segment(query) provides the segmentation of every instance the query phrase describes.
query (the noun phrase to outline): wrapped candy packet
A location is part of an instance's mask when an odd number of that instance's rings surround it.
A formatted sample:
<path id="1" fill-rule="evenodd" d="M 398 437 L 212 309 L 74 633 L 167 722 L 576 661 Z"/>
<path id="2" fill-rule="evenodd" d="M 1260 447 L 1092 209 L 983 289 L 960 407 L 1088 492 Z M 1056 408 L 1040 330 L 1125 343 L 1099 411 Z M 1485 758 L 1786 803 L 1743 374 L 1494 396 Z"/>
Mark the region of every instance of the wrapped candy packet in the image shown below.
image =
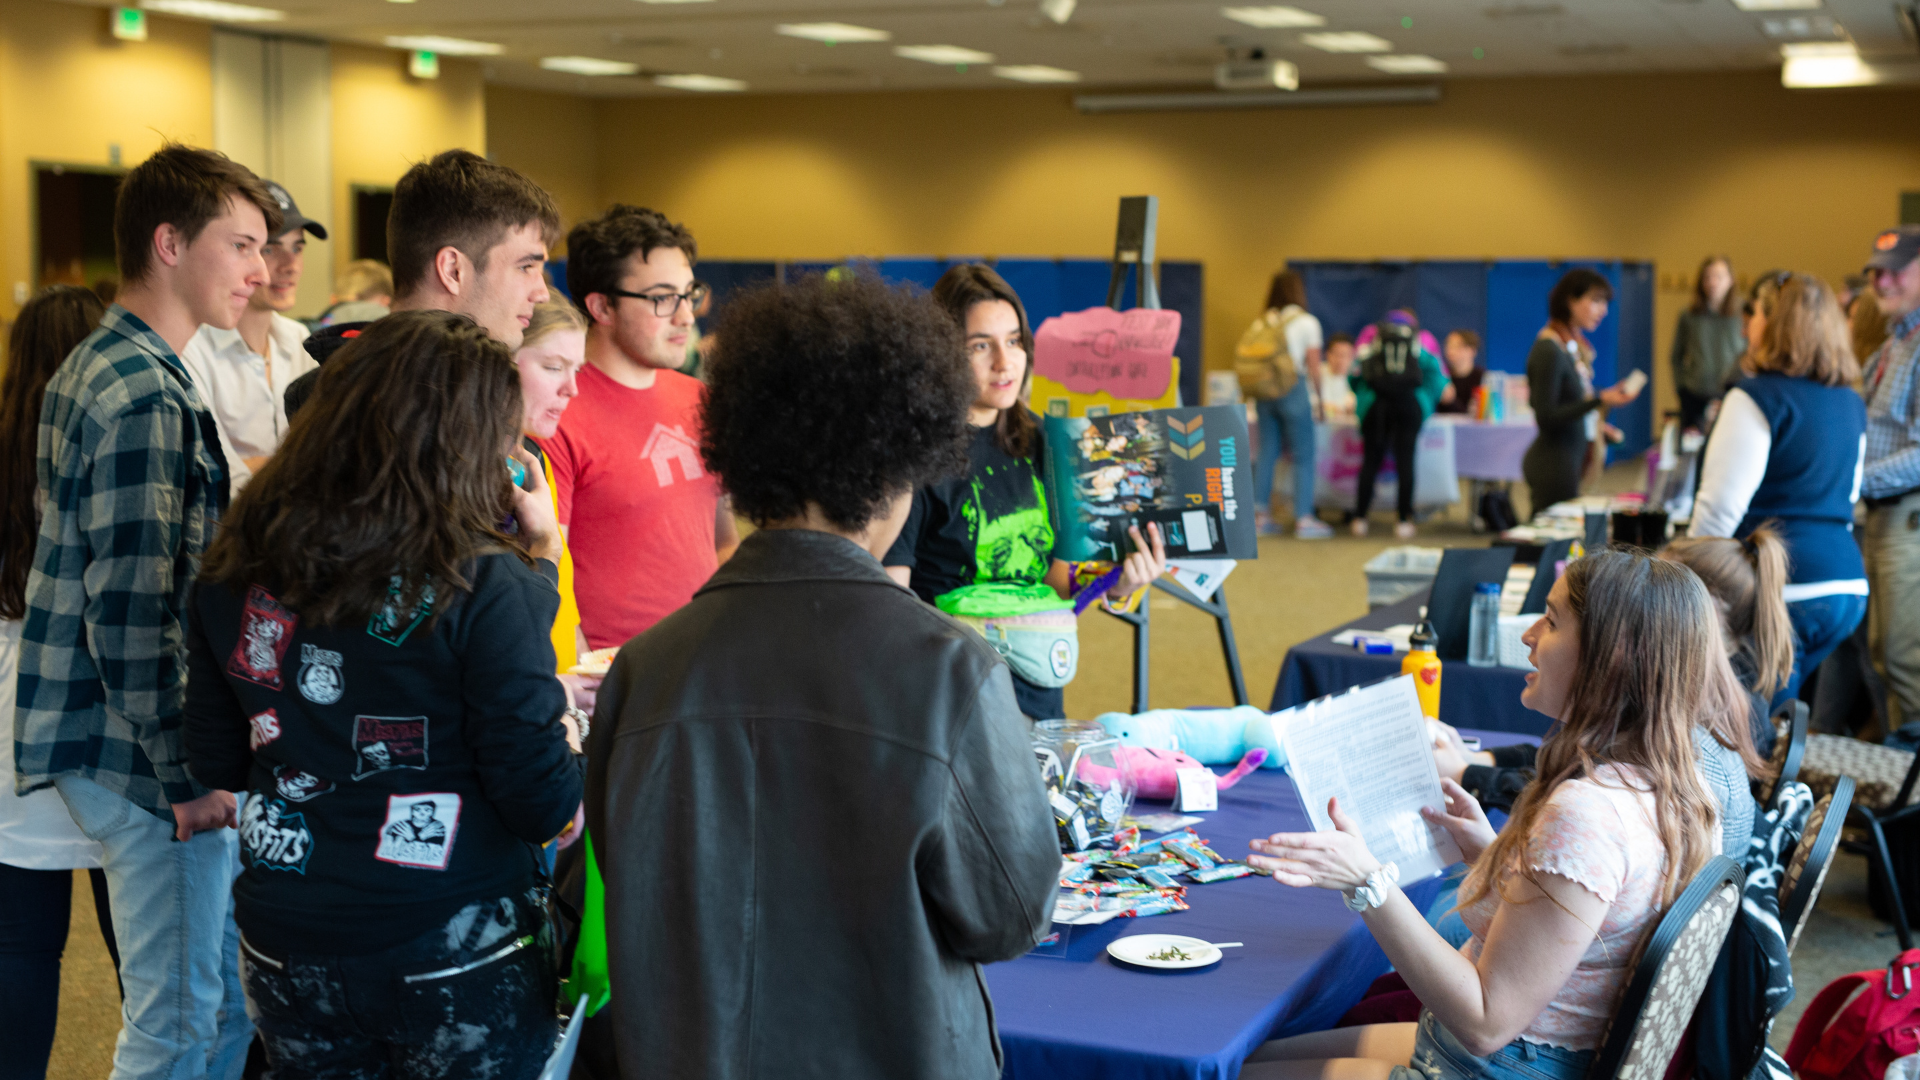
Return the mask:
<path id="1" fill-rule="evenodd" d="M 1241 863 L 1224 863 L 1209 869 L 1196 870 L 1187 875 L 1192 881 L 1202 884 L 1234 879 L 1252 874 L 1254 869 Z"/>

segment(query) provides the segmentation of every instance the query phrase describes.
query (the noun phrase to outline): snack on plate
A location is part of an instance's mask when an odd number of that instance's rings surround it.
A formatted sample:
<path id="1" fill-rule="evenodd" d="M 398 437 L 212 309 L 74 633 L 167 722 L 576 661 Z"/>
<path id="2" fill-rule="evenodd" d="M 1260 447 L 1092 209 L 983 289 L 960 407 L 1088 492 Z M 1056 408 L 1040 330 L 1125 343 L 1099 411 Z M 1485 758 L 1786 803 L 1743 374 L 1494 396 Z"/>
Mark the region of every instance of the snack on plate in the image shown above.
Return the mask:
<path id="1" fill-rule="evenodd" d="M 608 673 L 614 658 L 619 650 L 618 646 L 593 650 L 583 655 L 578 663 L 569 669 L 569 673 L 578 675 L 603 676 Z"/>

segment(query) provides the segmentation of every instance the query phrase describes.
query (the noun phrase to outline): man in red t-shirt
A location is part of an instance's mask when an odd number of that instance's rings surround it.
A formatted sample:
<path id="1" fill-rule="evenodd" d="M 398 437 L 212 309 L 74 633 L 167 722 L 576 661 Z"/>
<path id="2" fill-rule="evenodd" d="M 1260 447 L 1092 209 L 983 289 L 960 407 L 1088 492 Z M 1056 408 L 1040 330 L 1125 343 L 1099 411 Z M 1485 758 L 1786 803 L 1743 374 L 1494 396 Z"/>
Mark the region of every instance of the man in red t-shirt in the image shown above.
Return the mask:
<path id="1" fill-rule="evenodd" d="M 578 224 L 568 236 L 567 290 L 591 318 L 578 394 L 553 438 L 541 442 L 552 463 L 561 525 L 574 561 L 582 632 L 591 648 L 620 646 L 690 600 L 739 542 L 732 515 L 699 455 L 699 415 L 703 384 L 674 370 L 684 364 L 696 307 L 706 290 L 694 281 L 695 242 L 687 229 L 652 210 L 617 204 L 599 219 Z"/>

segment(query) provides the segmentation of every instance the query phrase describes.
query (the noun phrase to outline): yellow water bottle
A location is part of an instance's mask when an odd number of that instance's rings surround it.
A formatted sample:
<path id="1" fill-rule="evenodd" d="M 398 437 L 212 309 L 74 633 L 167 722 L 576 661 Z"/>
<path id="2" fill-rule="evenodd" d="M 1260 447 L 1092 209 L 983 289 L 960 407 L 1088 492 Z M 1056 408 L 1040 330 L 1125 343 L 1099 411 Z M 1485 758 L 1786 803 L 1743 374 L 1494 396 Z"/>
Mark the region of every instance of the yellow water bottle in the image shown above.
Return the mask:
<path id="1" fill-rule="evenodd" d="M 1437 636 L 1428 618 L 1427 607 L 1419 608 L 1419 620 L 1409 638 L 1410 647 L 1402 665 L 1402 673 L 1413 675 L 1423 715 L 1439 720 L 1441 686 L 1442 662 L 1437 655 Z"/>

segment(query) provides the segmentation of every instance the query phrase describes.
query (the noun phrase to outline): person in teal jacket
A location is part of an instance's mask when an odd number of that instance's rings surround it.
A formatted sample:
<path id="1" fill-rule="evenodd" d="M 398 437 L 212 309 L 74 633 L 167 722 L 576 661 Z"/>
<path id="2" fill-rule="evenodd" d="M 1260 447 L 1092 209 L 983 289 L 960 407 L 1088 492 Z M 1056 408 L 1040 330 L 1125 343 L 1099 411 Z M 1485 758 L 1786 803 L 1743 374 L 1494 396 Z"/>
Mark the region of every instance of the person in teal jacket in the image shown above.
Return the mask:
<path id="1" fill-rule="evenodd" d="M 1411 310 L 1401 309 L 1390 312 L 1378 327 L 1379 333 L 1359 358 L 1348 378 L 1355 392 L 1357 416 L 1364 447 L 1351 526 L 1354 536 L 1365 536 L 1377 476 L 1390 449 L 1395 460 L 1397 479 L 1397 537 L 1405 540 L 1414 536 L 1413 501 L 1415 472 L 1414 457 L 1420 429 L 1450 382 L 1440 359 L 1419 343 L 1417 318 Z"/>

